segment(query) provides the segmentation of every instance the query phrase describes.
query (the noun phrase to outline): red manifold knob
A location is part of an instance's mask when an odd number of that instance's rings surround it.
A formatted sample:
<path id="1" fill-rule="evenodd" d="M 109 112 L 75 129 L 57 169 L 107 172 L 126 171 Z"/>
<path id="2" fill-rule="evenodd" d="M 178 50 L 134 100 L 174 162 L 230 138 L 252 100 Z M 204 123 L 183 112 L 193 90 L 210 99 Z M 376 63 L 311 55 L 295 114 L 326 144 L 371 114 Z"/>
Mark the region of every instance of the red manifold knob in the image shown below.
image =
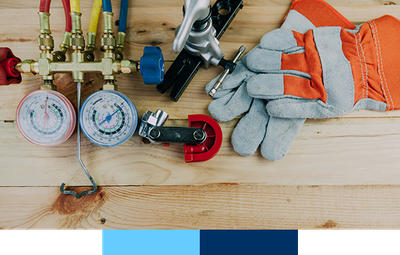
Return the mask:
<path id="1" fill-rule="evenodd" d="M 22 61 L 12 53 L 11 49 L 10 49 L 6 47 L 0 47 L 0 85 L 19 84 L 21 81 L 21 74 L 13 67 L 18 63 Z"/>

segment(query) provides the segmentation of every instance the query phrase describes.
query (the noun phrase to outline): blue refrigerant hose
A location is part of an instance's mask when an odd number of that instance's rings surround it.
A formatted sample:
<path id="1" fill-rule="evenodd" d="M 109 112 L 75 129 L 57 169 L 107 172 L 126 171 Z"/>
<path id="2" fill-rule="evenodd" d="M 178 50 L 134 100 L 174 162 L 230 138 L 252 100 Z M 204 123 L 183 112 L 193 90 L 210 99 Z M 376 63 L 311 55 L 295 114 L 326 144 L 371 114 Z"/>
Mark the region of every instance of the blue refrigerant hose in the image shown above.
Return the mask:
<path id="1" fill-rule="evenodd" d="M 111 0 L 102 0 L 103 10 L 103 12 L 112 12 L 112 9 Z"/>
<path id="2" fill-rule="evenodd" d="M 128 8 L 129 0 L 121 0 L 120 8 L 120 12 L 119 25 L 118 32 L 126 32 L 127 18 Z"/>

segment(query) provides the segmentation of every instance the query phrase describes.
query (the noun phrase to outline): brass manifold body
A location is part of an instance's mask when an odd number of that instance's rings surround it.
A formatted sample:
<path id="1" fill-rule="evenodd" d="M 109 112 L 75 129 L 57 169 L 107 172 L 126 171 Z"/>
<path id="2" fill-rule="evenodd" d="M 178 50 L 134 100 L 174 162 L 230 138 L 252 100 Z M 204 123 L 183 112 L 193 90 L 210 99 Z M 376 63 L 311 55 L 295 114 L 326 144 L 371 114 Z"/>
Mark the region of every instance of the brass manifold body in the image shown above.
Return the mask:
<path id="1" fill-rule="evenodd" d="M 125 33 L 118 33 L 118 46 L 113 32 L 112 21 L 113 13 L 109 12 L 104 12 L 104 29 L 101 44 L 101 48 L 103 52 L 101 61 L 94 61 L 94 54 L 93 56 L 94 47 L 93 43 L 95 40 L 93 33 L 88 35 L 88 50 L 84 52 L 85 46 L 85 42 L 81 28 L 81 12 L 71 12 L 72 28 L 71 33 L 64 32 L 63 40 L 60 46 L 61 51 L 53 51 L 54 47 L 54 41 L 51 35 L 49 20 L 49 13 L 43 12 L 39 12 L 40 24 L 40 34 L 38 40 L 39 49 L 41 50 L 40 58 L 36 61 L 31 59 L 25 60 L 17 64 L 15 68 L 21 73 L 34 75 L 38 74 L 42 76 L 44 81 L 41 89 L 51 89 L 55 90 L 53 83 L 54 73 L 64 73 L 68 72 L 72 73 L 74 82 L 84 82 L 84 73 L 101 72 L 107 82 L 105 89 L 116 89 L 114 82 L 116 74 L 123 73 L 131 73 L 139 71 L 139 63 L 129 60 L 122 60 L 122 55 L 120 51 L 124 47 L 122 42 L 125 37 Z M 65 53 L 71 49 L 71 62 L 65 62 Z"/>

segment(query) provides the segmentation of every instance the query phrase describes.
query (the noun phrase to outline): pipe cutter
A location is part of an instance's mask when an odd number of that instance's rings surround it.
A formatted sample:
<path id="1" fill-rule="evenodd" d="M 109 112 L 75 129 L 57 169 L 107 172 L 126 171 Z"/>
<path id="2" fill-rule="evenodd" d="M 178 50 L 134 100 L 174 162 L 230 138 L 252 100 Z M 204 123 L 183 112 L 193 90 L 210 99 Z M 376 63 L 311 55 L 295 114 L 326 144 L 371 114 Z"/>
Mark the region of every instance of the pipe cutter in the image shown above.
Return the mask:
<path id="1" fill-rule="evenodd" d="M 161 110 L 157 110 L 155 114 L 148 110 L 142 117 L 139 131 L 139 135 L 148 139 L 152 143 L 161 142 L 167 146 L 171 143 L 184 143 L 185 163 L 196 162 L 209 160 L 216 155 L 220 148 L 222 143 L 222 130 L 216 121 L 210 117 L 205 115 L 188 115 L 189 127 L 167 127 L 163 126 L 168 117 L 167 113 Z"/>

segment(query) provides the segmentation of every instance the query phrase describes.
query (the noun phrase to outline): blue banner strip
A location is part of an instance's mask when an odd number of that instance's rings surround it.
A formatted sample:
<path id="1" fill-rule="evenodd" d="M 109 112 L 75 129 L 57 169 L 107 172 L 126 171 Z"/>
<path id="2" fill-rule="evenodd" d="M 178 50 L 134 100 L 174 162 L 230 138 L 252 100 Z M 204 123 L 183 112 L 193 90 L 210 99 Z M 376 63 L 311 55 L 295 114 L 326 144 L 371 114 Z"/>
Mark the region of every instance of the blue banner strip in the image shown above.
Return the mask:
<path id="1" fill-rule="evenodd" d="M 200 230 L 103 230 L 103 255 L 184 255 L 200 255 Z"/>

